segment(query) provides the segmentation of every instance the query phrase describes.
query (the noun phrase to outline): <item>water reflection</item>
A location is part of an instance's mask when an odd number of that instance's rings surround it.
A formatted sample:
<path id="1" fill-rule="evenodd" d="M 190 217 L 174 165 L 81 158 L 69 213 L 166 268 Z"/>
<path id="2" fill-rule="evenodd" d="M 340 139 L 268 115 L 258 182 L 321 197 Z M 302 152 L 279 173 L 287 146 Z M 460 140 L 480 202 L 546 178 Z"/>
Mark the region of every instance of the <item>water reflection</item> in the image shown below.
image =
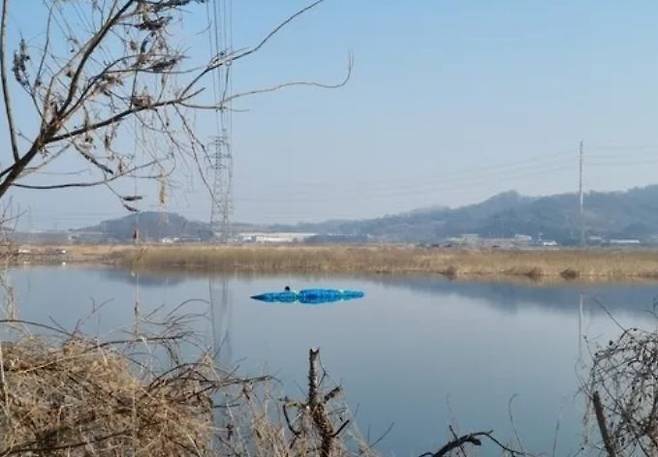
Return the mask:
<path id="1" fill-rule="evenodd" d="M 592 283 L 564 282 L 553 284 L 545 284 L 528 281 L 509 282 L 495 281 L 454 281 L 419 276 L 421 277 L 407 277 L 387 278 L 378 282 L 384 287 L 401 287 L 434 295 L 439 294 L 456 294 L 465 298 L 487 301 L 490 305 L 498 307 L 507 312 L 515 312 L 530 305 L 571 312 L 579 300 L 579 296 L 583 293 L 585 301 L 591 305 L 589 312 L 604 312 L 602 306 L 611 311 L 615 311 L 645 313 L 653 309 L 653 305 L 658 299 L 658 282 L 618 283 Z"/>
<path id="2" fill-rule="evenodd" d="M 645 313 L 653 311 L 655 303 L 658 303 L 658 282 L 582 283 L 576 282 L 540 283 L 529 280 L 520 280 L 511 282 L 501 281 L 457 281 L 438 276 L 408 275 L 394 276 L 345 276 L 337 275 L 332 277 L 334 282 L 339 284 L 345 279 L 362 287 L 370 283 L 383 288 L 404 288 L 419 293 L 425 293 L 436 296 L 449 294 L 471 299 L 486 301 L 489 305 L 500 307 L 503 311 L 513 313 L 530 305 L 569 312 L 573 311 L 582 293 L 587 312 L 604 313 L 603 307 L 612 312 L 618 310 L 625 313 Z M 176 286 L 199 278 L 208 279 L 209 275 L 188 272 L 154 271 L 140 272 L 141 285 L 146 288 L 158 288 Z M 108 268 L 100 271 L 109 280 L 134 285 L 135 271 Z M 257 275 L 245 273 L 231 276 L 242 281 L 259 281 L 265 279 L 277 286 L 294 278 L 278 275 Z M 304 275 L 303 282 L 312 285 L 327 281 L 326 276 Z M 252 294 L 253 289 L 246 293 Z"/>
<path id="3" fill-rule="evenodd" d="M 141 287 L 151 288 L 152 287 L 175 286 L 185 281 L 185 277 L 168 274 L 157 274 L 126 269 L 121 269 L 110 268 L 102 270 L 107 280 L 125 284 L 134 284 L 137 277 L 139 277 L 139 282 Z"/>
<path id="4" fill-rule="evenodd" d="M 281 380 L 283 389 L 295 396 L 304 391 L 306 352 L 312 346 L 321 346 L 325 367 L 345 386 L 349 400 L 359 411 L 357 418 L 364 432 L 370 431 L 373 438 L 394 422 L 395 427 L 380 446 L 385 455 L 415 456 L 434 448 L 447 439 L 447 424 L 456 421 L 461 431 L 494 429 L 504 439 L 513 435 L 508 416 L 508 403 L 514 394 L 514 418 L 528 450 L 552 452 L 556 421 L 561 418 L 557 455 L 569 455 L 579 448 L 582 413 L 577 374 L 585 370 L 589 349 L 582 336 L 595 340 L 613 336 L 619 331 L 600 304 L 613 314 L 622 326 L 655 326 L 655 321 L 649 312 L 658 293 L 658 284 L 544 285 L 493 282 L 465 283 L 429 277 L 396 277 L 196 275 L 150 274 L 103 269 L 39 268 L 13 270 L 12 275 L 22 318 L 44 322 L 51 318 L 69 329 L 98 303 L 107 303 L 84 326 L 85 331 L 102 336 L 133 324 L 135 309 L 145 314 L 160 308 L 170 311 L 186 301 L 184 312 L 208 316 L 193 325 L 206 336 L 223 366 L 237 366 L 247 374 L 269 373 Z M 279 290 L 282 283 L 291 283 L 300 289 L 324 285 L 368 290 L 367 297 L 335 306 L 308 307 L 295 302 L 285 306 L 265 306 L 248 298 L 257 290 Z M 480 455 L 490 455 L 486 448 Z"/>
<path id="5" fill-rule="evenodd" d="M 211 275 L 208 280 L 209 311 L 211 326 L 211 346 L 216 362 L 221 366 L 228 367 L 232 365 L 233 361 L 233 357 L 231 345 L 231 319 L 232 317 L 229 285 L 229 281 L 227 277 L 218 278 Z"/>

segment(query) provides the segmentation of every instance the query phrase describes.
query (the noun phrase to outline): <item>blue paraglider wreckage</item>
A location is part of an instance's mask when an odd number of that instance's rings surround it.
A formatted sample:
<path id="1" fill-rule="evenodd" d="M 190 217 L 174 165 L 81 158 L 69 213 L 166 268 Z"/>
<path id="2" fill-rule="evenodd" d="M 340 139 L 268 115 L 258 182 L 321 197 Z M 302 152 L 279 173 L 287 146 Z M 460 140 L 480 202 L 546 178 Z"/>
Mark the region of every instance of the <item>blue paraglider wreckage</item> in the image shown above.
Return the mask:
<path id="1" fill-rule="evenodd" d="M 306 304 L 317 304 L 355 299 L 364 297 L 364 292 L 355 290 L 331 289 L 305 289 L 298 291 L 294 291 L 287 287 L 285 291 L 279 292 L 267 292 L 262 294 L 251 296 L 251 298 L 257 300 L 265 302 L 270 302 L 289 303 L 298 302 Z"/>

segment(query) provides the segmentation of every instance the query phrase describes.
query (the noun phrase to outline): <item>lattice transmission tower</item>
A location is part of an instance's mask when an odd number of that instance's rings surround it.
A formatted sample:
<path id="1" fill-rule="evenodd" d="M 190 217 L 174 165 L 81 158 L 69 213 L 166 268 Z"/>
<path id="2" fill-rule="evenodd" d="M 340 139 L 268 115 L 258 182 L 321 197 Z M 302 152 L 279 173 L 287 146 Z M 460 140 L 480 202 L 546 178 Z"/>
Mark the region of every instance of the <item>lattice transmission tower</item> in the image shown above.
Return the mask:
<path id="1" fill-rule="evenodd" d="M 217 239 L 221 242 L 228 242 L 231 235 L 232 190 L 233 168 L 233 159 L 231 150 L 230 139 L 226 136 L 222 135 L 214 139 L 212 144 L 214 151 L 212 158 L 212 171 L 213 175 L 211 216 L 210 221 L 211 227 Z"/>
<path id="2" fill-rule="evenodd" d="M 211 157 L 210 171 L 212 179 L 212 202 L 210 216 L 210 224 L 217 240 L 224 243 L 228 242 L 231 237 L 231 215 L 233 208 L 232 194 L 233 174 L 232 131 L 232 110 L 229 101 L 232 89 L 231 62 L 216 68 L 213 73 L 213 95 L 220 107 L 215 112 L 215 125 L 216 133 L 210 144 Z M 209 23 L 209 39 L 211 58 L 229 56 L 233 53 L 232 32 L 232 19 L 233 9 L 231 0 L 213 0 L 207 3 L 207 11 Z"/>

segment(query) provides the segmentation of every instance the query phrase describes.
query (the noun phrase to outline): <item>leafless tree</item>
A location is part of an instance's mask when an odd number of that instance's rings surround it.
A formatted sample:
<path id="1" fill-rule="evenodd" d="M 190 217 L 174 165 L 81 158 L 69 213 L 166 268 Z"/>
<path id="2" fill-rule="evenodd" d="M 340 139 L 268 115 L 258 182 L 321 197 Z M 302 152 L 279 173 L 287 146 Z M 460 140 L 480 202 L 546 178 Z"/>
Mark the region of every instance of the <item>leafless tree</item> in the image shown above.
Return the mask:
<path id="1" fill-rule="evenodd" d="M 232 94 L 225 91 L 215 97 L 207 89 L 217 69 L 227 69 L 261 50 L 276 34 L 299 16 L 320 4 L 324 0 L 317 0 L 290 16 L 273 29 L 255 46 L 239 49 L 221 49 L 206 62 L 198 65 L 186 50 L 183 37 L 187 20 L 206 0 L 34 0 L 34 7 L 46 9 L 45 31 L 36 44 L 21 37 L 10 44 L 10 0 L 2 0 L 0 29 L 0 71 L 3 103 L 8 127 L 9 144 L 7 153 L 0 156 L 0 199 L 13 187 L 32 189 L 50 189 L 98 186 L 106 186 L 120 198 L 127 209 L 134 210 L 133 203 L 142 196 L 121 194 L 114 186 L 125 177 L 166 180 L 182 159 L 203 175 L 203 160 L 207 159 L 205 141 L 199 137 L 190 118 L 194 112 L 225 110 L 237 98 L 299 85 L 332 88 L 342 86 L 349 77 L 351 63 L 345 79 L 336 84 L 299 81 Z M 76 154 L 94 174 L 94 179 L 72 180 L 68 175 L 63 182 L 43 183 L 29 178 L 66 154 Z M 16 105 L 30 104 L 31 118 L 26 122 L 23 108 L 18 119 Z"/>

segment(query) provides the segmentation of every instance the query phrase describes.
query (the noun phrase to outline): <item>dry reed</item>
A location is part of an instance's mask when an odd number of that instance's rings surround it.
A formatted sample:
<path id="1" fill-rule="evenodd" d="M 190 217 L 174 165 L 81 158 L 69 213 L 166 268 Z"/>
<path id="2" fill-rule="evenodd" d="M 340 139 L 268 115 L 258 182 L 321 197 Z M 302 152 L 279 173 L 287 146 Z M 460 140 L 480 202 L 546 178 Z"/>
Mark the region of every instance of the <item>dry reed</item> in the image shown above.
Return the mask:
<path id="1" fill-rule="evenodd" d="M 22 329 L 17 337 L 0 342 L 0 456 L 29 455 L 85 457 L 175 456 L 332 457 L 368 456 L 373 454 L 353 426 L 348 410 L 340 400 L 340 387 L 325 388 L 326 376 L 319 371 L 318 351 L 311 351 L 308 399 L 295 401 L 275 395 L 267 378 L 239 378 L 216 368 L 211 358 L 205 355 L 195 362 L 183 362 L 180 358 L 181 345 L 187 340 L 184 333 L 155 336 L 142 336 L 119 341 L 100 343 L 95 340 L 49 328 L 61 337 L 35 336 Z M 19 321 L 1 321 L 5 324 L 47 326 Z"/>
<path id="2" fill-rule="evenodd" d="M 455 249 L 428 249 L 400 246 L 365 246 L 357 247 L 335 246 L 318 247 L 294 246 L 210 246 L 199 245 L 177 246 L 161 246 L 153 245 L 134 248 L 116 248 L 102 260 L 136 268 L 267 273 L 298 272 L 329 273 L 397 274 L 404 273 L 426 273 L 439 274 L 454 278 L 500 277 L 520 277 L 536 280 L 597 280 L 658 279 L 658 251 L 648 250 L 477 250 Z"/>
<path id="3" fill-rule="evenodd" d="M 2 344 L 2 380 L 0 388 L 0 441 L 2 448 L 0 455 L 64 455 L 71 456 L 206 455 L 211 447 L 213 431 L 211 403 L 206 388 L 216 382 L 210 382 L 202 364 L 177 368 L 162 376 L 142 377 L 136 376 L 130 366 L 132 362 L 124 355 L 111 348 L 80 338 L 71 339 L 56 347 L 39 337 L 26 337 L 15 342 Z"/>

